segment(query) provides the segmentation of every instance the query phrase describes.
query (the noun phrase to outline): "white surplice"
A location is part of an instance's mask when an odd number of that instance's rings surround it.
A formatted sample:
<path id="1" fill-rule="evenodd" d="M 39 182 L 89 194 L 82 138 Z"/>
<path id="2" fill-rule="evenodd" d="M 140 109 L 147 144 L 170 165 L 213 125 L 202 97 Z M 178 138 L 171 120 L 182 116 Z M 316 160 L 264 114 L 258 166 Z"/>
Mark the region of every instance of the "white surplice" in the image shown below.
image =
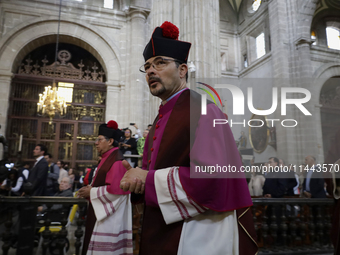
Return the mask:
<path id="1" fill-rule="evenodd" d="M 184 220 L 177 255 L 184 255 L 212 254 L 216 255 L 239 255 L 238 227 L 236 211 L 220 212 L 213 211 L 201 206 L 194 202 L 191 198 L 187 196 L 181 184 L 178 173 L 179 167 L 169 167 L 171 168 L 161 169 L 155 172 L 154 180 L 157 198 L 160 208 L 166 224 L 170 224 L 179 221 Z"/>
<path id="2" fill-rule="evenodd" d="M 99 255 L 103 254 L 118 255 L 123 255 L 133 254 L 132 229 L 132 217 L 131 219 L 132 212 L 130 200 L 130 195 L 120 195 L 110 194 L 107 190 L 107 186 L 102 186 L 100 187 L 93 187 L 90 193 L 90 197 L 97 220 L 94 227 L 87 253 L 87 255 Z"/>

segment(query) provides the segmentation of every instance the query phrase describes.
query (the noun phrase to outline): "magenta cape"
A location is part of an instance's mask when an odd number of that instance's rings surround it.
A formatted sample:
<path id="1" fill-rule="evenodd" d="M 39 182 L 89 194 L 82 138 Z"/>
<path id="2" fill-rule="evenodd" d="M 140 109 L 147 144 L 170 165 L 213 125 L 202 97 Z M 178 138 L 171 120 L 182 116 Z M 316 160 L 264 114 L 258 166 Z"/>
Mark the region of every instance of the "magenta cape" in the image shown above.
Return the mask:
<path id="1" fill-rule="evenodd" d="M 252 202 L 246 180 L 244 174 L 240 172 L 236 173 L 224 173 L 216 175 L 212 175 L 205 173 L 194 173 L 196 166 L 234 166 L 238 172 L 241 168 L 241 160 L 231 131 L 229 125 L 217 125 L 213 128 L 213 119 L 225 119 L 224 114 L 213 104 L 208 104 L 207 109 L 207 115 L 200 115 L 200 101 L 191 97 L 188 107 L 188 96 L 190 90 L 184 90 L 159 109 L 159 114 L 155 121 L 156 125 L 152 139 L 152 145 L 150 145 L 151 137 L 147 139 L 144 148 L 143 169 L 149 169 L 146 184 L 145 200 L 147 205 L 154 206 L 158 206 L 157 198 L 154 186 L 154 178 L 155 168 L 159 169 L 174 166 L 180 166 L 179 173 L 182 186 L 186 192 L 194 201 L 215 211 L 228 211 L 251 206 Z M 184 154 L 182 146 L 189 146 L 190 142 L 190 133 L 194 132 L 194 136 L 191 136 L 192 142 L 192 148 L 188 150 L 187 160 L 182 155 Z M 159 155 L 165 150 L 166 160 L 158 161 Z M 182 157 L 181 165 L 177 165 L 173 160 L 179 156 Z M 185 128 L 185 126 L 190 126 L 190 130 Z M 196 115 L 196 119 L 191 116 Z M 145 156 L 149 153 L 149 157 Z M 191 94 L 196 93 L 191 91 Z M 166 146 L 172 144 L 172 146 Z"/>

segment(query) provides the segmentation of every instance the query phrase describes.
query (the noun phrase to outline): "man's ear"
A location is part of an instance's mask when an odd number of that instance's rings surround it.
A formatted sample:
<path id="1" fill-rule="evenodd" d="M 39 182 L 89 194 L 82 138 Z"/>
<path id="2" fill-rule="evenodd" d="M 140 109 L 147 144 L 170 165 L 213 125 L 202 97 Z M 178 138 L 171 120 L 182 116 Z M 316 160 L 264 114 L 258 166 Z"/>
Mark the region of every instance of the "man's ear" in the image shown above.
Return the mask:
<path id="1" fill-rule="evenodd" d="M 188 66 L 185 64 L 181 64 L 179 67 L 180 77 L 181 79 L 186 77 L 186 73 L 188 72 Z"/>
<path id="2" fill-rule="evenodd" d="M 109 145 L 113 145 L 114 141 L 113 137 L 112 139 L 111 137 L 109 140 Z"/>

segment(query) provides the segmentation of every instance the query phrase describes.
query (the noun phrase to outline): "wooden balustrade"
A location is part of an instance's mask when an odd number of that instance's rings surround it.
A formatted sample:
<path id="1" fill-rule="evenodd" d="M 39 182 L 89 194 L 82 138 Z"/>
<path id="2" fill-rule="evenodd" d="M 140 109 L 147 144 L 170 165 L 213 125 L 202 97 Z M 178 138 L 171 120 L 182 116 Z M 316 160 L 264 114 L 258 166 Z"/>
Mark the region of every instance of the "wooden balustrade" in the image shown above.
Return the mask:
<path id="1" fill-rule="evenodd" d="M 328 199 L 283 198 L 282 199 L 272 198 L 253 198 L 253 205 L 252 210 L 254 223 L 258 238 L 259 254 L 332 254 L 334 249 L 330 240 L 330 232 L 334 199 Z M 4 255 L 8 254 L 10 247 L 10 243 L 12 236 L 11 229 L 14 223 L 13 218 L 13 213 L 20 213 L 19 221 L 20 225 L 19 240 L 16 254 L 33 254 L 33 248 L 35 231 L 37 206 L 43 204 L 47 206 L 47 215 L 53 204 L 61 204 L 68 208 L 62 210 L 61 230 L 57 235 L 53 235 L 49 228 L 51 221 L 48 217 L 44 219 L 45 230 L 41 234 L 43 238 L 42 247 L 42 254 L 46 254 L 53 241 L 61 255 L 65 246 L 67 238 L 68 232 L 66 227 L 69 207 L 75 204 L 79 204 L 79 215 L 77 223 L 77 229 L 73 232 L 76 239 L 75 244 L 75 254 L 80 254 L 82 243 L 82 239 L 84 232 L 84 217 L 86 214 L 87 201 L 85 199 L 52 197 L 4 197 L 0 196 L 0 210 L 1 218 L 5 227 L 5 231 L 1 233 L 3 242 L 2 249 Z M 138 210 L 134 210 L 133 226 L 134 230 L 134 254 L 138 254 L 140 233 L 140 224 L 142 209 Z M 22 242 L 21 237 L 25 237 Z"/>
<path id="2" fill-rule="evenodd" d="M 63 251 L 68 241 L 67 237 L 68 233 L 66 226 L 68 222 L 69 211 L 71 206 L 76 204 L 80 207 L 78 208 L 79 216 L 77 222 L 77 228 L 74 234 L 76 238 L 75 247 L 76 255 L 80 254 L 80 250 L 82 245 L 84 218 L 86 214 L 87 200 L 78 198 L 56 197 L 8 197 L 0 196 L 0 213 L 2 218 L 7 216 L 6 220 L 3 223 L 5 227 L 5 231 L 2 236 L 3 243 L 2 248 L 3 254 L 7 255 L 11 246 L 11 240 L 13 237 L 13 224 L 19 224 L 18 231 L 18 241 L 16 254 L 33 254 L 34 244 L 38 232 L 36 227 L 38 226 L 37 221 L 37 206 L 45 204 L 47 208 L 43 218 L 41 220 L 45 228 L 41 235 L 43 239 L 41 243 L 42 254 L 50 254 L 47 252 L 53 244 L 60 255 Z M 51 223 L 50 215 L 51 207 L 56 204 L 60 204 L 64 207 L 58 212 L 61 216 L 60 223 L 61 230 L 53 234 L 50 229 Z M 14 211 L 19 216 L 14 219 L 18 222 L 13 222 L 13 215 Z"/>
<path id="3" fill-rule="evenodd" d="M 253 206 L 252 210 L 254 215 L 254 222 L 257 234 L 260 254 L 292 254 L 296 255 L 301 254 L 333 254 L 333 247 L 331 243 L 330 234 L 331 223 L 334 199 L 318 199 L 296 198 L 253 198 Z"/>

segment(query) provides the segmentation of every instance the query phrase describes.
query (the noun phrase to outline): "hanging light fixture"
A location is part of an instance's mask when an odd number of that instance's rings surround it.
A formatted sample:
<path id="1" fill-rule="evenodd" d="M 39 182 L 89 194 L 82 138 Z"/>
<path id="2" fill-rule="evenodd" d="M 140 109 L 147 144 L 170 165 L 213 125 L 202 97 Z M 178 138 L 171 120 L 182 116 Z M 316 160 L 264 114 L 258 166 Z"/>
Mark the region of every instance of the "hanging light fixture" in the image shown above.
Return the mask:
<path id="1" fill-rule="evenodd" d="M 65 98 L 61 96 L 61 93 L 59 93 L 56 86 L 55 77 L 55 71 L 57 64 L 57 58 L 59 42 L 60 19 L 61 15 L 61 10 L 62 0 L 60 0 L 59 9 L 58 27 L 55 54 L 54 71 L 52 87 L 51 86 L 47 86 L 45 87 L 45 91 L 41 94 L 39 94 L 39 101 L 37 104 L 37 112 L 41 115 L 49 116 L 50 119 L 49 124 L 52 125 L 52 121 L 56 114 L 58 114 L 61 116 L 65 115 L 67 112 L 67 107 L 66 103 Z"/>

